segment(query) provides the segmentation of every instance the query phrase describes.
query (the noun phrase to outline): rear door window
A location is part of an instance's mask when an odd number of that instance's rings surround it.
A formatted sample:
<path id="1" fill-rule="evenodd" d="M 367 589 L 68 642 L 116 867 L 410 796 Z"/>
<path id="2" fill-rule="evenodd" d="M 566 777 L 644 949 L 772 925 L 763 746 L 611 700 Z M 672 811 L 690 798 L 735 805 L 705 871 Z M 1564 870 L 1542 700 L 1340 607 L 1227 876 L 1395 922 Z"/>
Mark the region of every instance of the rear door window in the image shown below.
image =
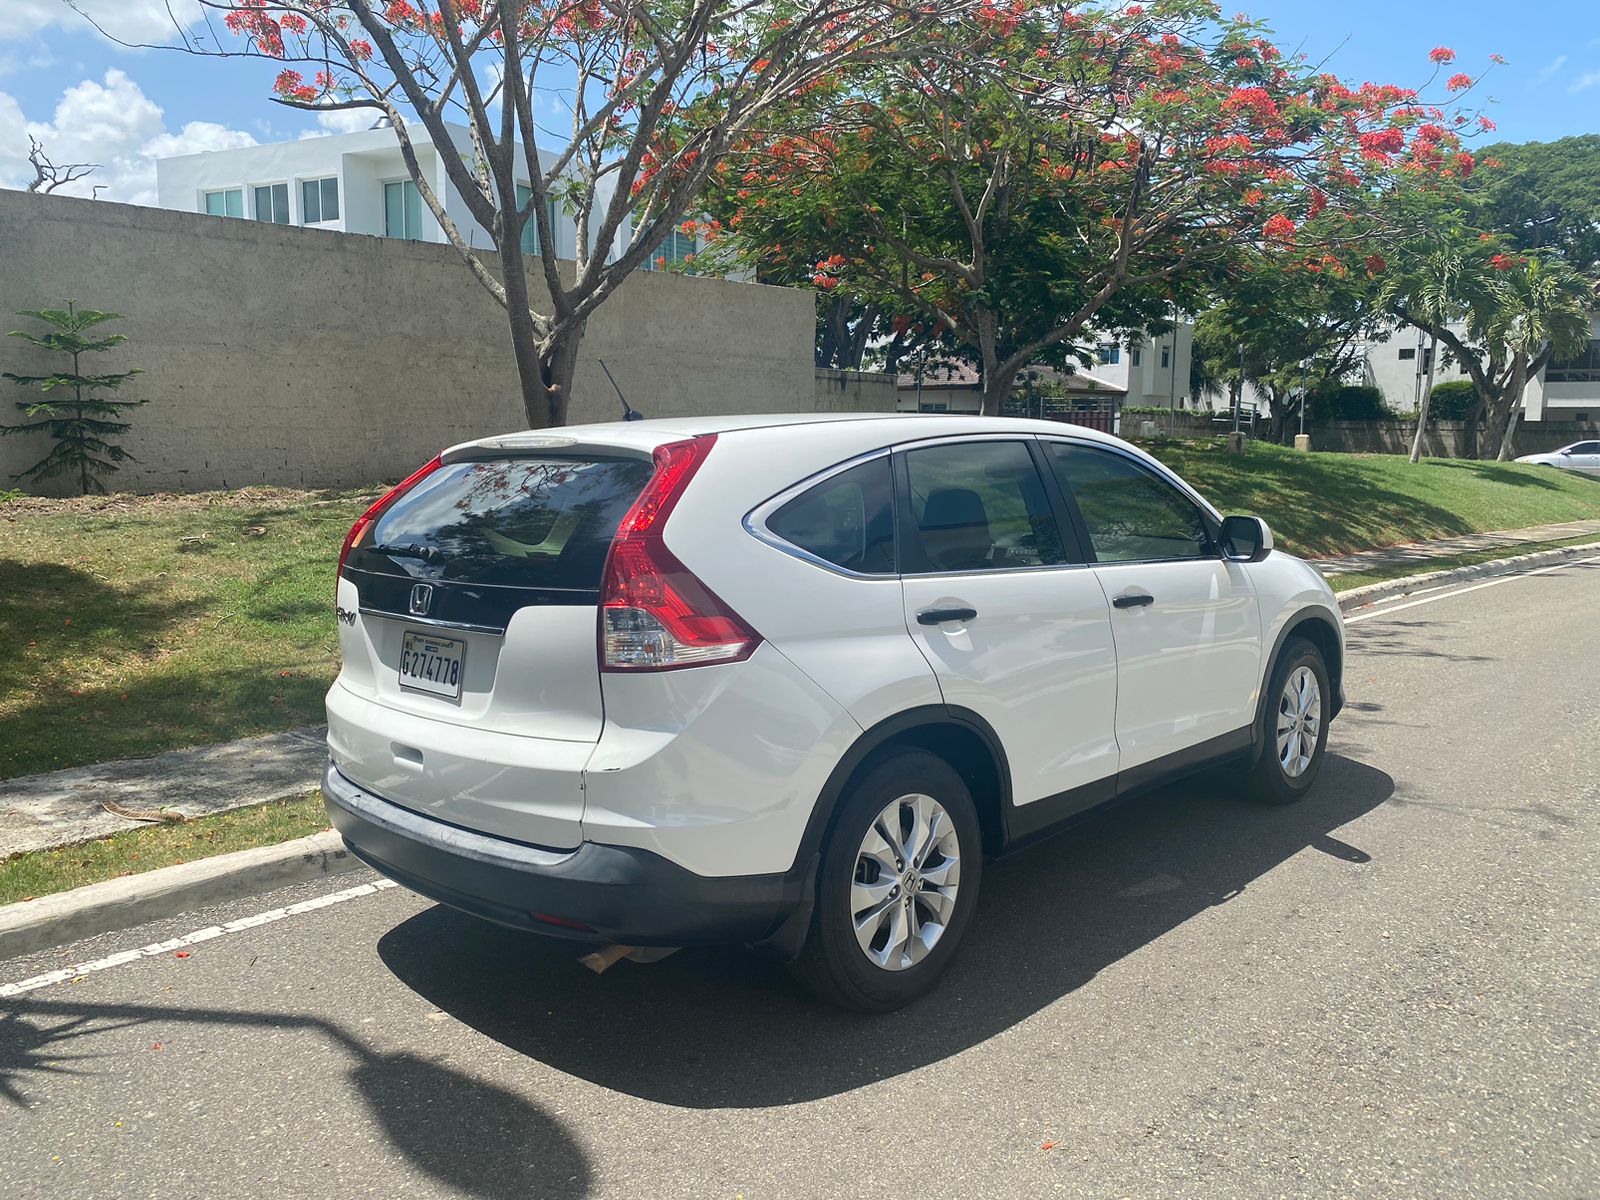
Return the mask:
<path id="1" fill-rule="evenodd" d="M 907 558 L 906 573 L 933 573 L 1000 570 L 1053 565 L 1068 561 L 1060 529 L 1042 479 L 1026 443 L 1019 441 L 984 440 L 908 450 L 905 454 L 916 555 Z"/>
<path id="2" fill-rule="evenodd" d="M 780 539 L 840 569 L 861 574 L 895 574 L 896 568 L 889 457 L 882 456 L 830 476 L 779 507 L 766 521 L 767 530 Z"/>
<path id="3" fill-rule="evenodd" d="M 352 568 L 442 582 L 597 593 L 609 548 L 621 520 L 652 474 L 652 464 L 645 460 L 540 457 L 461 462 L 448 465 L 431 474 L 384 513 L 352 554 Z"/>

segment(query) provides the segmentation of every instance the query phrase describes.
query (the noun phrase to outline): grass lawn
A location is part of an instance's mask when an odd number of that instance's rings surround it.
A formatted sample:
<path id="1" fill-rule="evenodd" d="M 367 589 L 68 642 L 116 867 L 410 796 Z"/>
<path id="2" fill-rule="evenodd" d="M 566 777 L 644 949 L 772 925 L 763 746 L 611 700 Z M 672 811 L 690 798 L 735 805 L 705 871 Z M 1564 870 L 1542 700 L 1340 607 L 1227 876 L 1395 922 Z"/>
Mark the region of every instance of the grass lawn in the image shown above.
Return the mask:
<path id="1" fill-rule="evenodd" d="M 25 498 L 0 504 L 0 730 L 0 779 L 316 723 L 337 664 L 332 575 L 342 535 L 367 501 L 366 495 L 258 488 L 187 496 L 121 497 L 50 501 Z M 1600 481 L 1540 467 L 1435 459 L 1413 468 L 1401 457 L 1304 453 L 1256 443 L 1245 456 L 1231 456 L 1219 444 L 1152 442 L 1149 447 L 1226 511 L 1265 516 L 1285 550 L 1310 556 L 1336 554 L 1413 540 L 1600 517 Z"/>
<path id="2" fill-rule="evenodd" d="M 260 488 L 231 493 L 62 500 L 15 499 L 0 508 L 0 778 L 213 742 L 320 721 L 323 696 L 336 670 L 336 633 L 332 614 L 335 564 L 343 535 L 364 506 L 363 495 Z"/>
<path id="3" fill-rule="evenodd" d="M 22 853 L 0 861 L 0 905 L 75 888 L 83 885 L 256 846 L 270 845 L 319 832 L 329 827 L 319 791 L 302 798 L 239 809 L 178 824 L 148 825 L 77 845 Z"/>
<path id="4" fill-rule="evenodd" d="M 1600 519 L 1600 479 L 1540 466 L 1428 458 L 1413 467 L 1404 456 L 1303 453 L 1269 444 L 1252 443 L 1244 456 L 1230 455 L 1220 439 L 1214 442 L 1143 442 L 1143 447 L 1180 474 L 1223 512 L 1261 515 L 1271 525 L 1277 545 L 1293 553 L 1310 557 L 1337 555 L 1413 541 L 1587 519 Z"/>

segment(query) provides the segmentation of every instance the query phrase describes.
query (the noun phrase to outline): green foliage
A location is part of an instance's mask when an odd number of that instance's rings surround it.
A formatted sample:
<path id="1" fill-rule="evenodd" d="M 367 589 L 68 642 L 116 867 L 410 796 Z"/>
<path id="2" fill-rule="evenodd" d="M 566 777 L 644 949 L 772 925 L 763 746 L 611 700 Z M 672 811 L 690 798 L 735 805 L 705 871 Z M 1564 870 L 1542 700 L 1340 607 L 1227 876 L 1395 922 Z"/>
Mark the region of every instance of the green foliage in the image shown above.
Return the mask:
<path id="1" fill-rule="evenodd" d="M 98 393 L 114 392 L 139 370 L 86 375 L 82 370 L 81 355 L 109 351 L 127 340 L 123 334 L 92 336 L 87 332 L 121 314 L 78 309 L 74 300 L 64 309 L 27 310 L 19 314 L 45 323 L 45 332 L 14 330 L 8 335 L 70 359 L 70 365 L 44 375 L 23 375 L 11 372 L 0 373 L 7 380 L 44 394 L 46 399 L 16 401 L 26 420 L 15 425 L 0 425 L 0 434 L 43 434 L 54 442 L 46 457 L 13 477 L 19 479 L 40 479 L 76 473 L 81 493 L 106 490 L 99 477 L 116 471 L 120 462 L 133 460 L 131 455 L 113 441 L 132 427 L 122 418 L 125 411 L 146 402 L 114 400 Z M 71 398 L 58 398 L 51 393 L 70 389 Z"/>
<path id="2" fill-rule="evenodd" d="M 1435 385 L 1432 389 L 1428 415 L 1430 420 L 1449 421 L 1461 421 L 1467 419 L 1476 401 L 1475 388 L 1470 380 L 1452 380 Z"/>
<path id="3" fill-rule="evenodd" d="M 1221 19 L 1207 0 L 1153 0 L 1148 4 L 1086 8 L 1062 2 L 985 7 L 971 20 L 949 22 L 927 55 L 886 57 L 869 68 L 798 95 L 719 165 L 704 203 L 714 228 L 732 234 L 713 252 L 774 281 L 801 282 L 878 306 L 891 320 L 955 340 L 980 368 L 992 404 L 1027 365 L 1081 362 L 1100 338 L 1169 328 L 1174 310 L 1198 309 L 1262 255 L 1289 258 L 1305 270 L 1363 278 L 1368 268 L 1358 257 L 1335 262 L 1352 238 L 1345 221 L 1361 211 L 1391 168 L 1414 168 L 1427 177 L 1453 160 L 1460 138 L 1444 132 L 1405 151 L 1406 135 L 1424 114 L 1413 92 L 1370 84 L 1350 89 L 1271 44 L 1264 29 L 1245 18 Z"/>
<path id="4" fill-rule="evenodd" d="M 1369 385 L 1332 385 L 1321 388 L 1310 394 L 1307 411 L 1311 419 L 1322 421 L 1372 421 L 1397 419 L 1398 415 L 1386 406 L 1380 389 Z"/>
<path id="5" fill-rule="evenodd" d="M 1554 250 L 1580 271 L 1600 272 L 1600 134 L 1585 134 L 1548 143 L 1498 144 L 1483 148 L 1480 160 L 1498 160 L 1501 165 L 1484 173 L 1487 179 L 1478 199 L 1477 219 L 1483 227 L 1504 234 L 1516 248 L 1525 251 Z"/>

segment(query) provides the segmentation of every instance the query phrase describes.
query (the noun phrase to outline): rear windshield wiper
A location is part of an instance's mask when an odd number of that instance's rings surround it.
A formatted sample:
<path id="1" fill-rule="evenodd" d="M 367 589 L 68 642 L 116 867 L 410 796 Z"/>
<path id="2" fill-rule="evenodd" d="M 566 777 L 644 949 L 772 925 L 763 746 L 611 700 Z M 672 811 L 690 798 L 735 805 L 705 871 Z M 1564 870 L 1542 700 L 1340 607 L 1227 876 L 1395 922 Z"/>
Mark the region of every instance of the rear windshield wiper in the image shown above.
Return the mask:
<path id="1" fill-rule="evenodd" d="M 443 554 L 435 548 L 417 544 L 377 543 L 369 548 L 372 552 L 388 555 L 392 557 L 409 557 L 431 562 L 442 560 Z"/>

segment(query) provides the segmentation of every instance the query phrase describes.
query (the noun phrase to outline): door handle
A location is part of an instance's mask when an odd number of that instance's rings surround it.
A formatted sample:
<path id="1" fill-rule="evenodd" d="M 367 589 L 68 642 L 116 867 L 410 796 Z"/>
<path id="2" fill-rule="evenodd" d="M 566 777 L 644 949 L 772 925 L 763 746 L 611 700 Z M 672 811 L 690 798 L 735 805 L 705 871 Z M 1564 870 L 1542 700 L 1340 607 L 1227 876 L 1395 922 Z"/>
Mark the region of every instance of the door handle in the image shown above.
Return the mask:
<path id="1" fill-rule="evenodd" d="M 965 622 L 975 619 L 978 615 L 975 609 L 968 607 L 954 607 L 950 608 L 929 609 L 918 612 L 916 618 L 919 625 L 932 626 L 951 621 Z"/>
<path id="2" fill-rule="evenodd" d="M 1154 598 L 1150 593 L 1136 592 L 1117 596 L 1112 601 L 1113 606 L 1119 608 L 1132 608 L 1150 605 L 1154 603 Z"/>

